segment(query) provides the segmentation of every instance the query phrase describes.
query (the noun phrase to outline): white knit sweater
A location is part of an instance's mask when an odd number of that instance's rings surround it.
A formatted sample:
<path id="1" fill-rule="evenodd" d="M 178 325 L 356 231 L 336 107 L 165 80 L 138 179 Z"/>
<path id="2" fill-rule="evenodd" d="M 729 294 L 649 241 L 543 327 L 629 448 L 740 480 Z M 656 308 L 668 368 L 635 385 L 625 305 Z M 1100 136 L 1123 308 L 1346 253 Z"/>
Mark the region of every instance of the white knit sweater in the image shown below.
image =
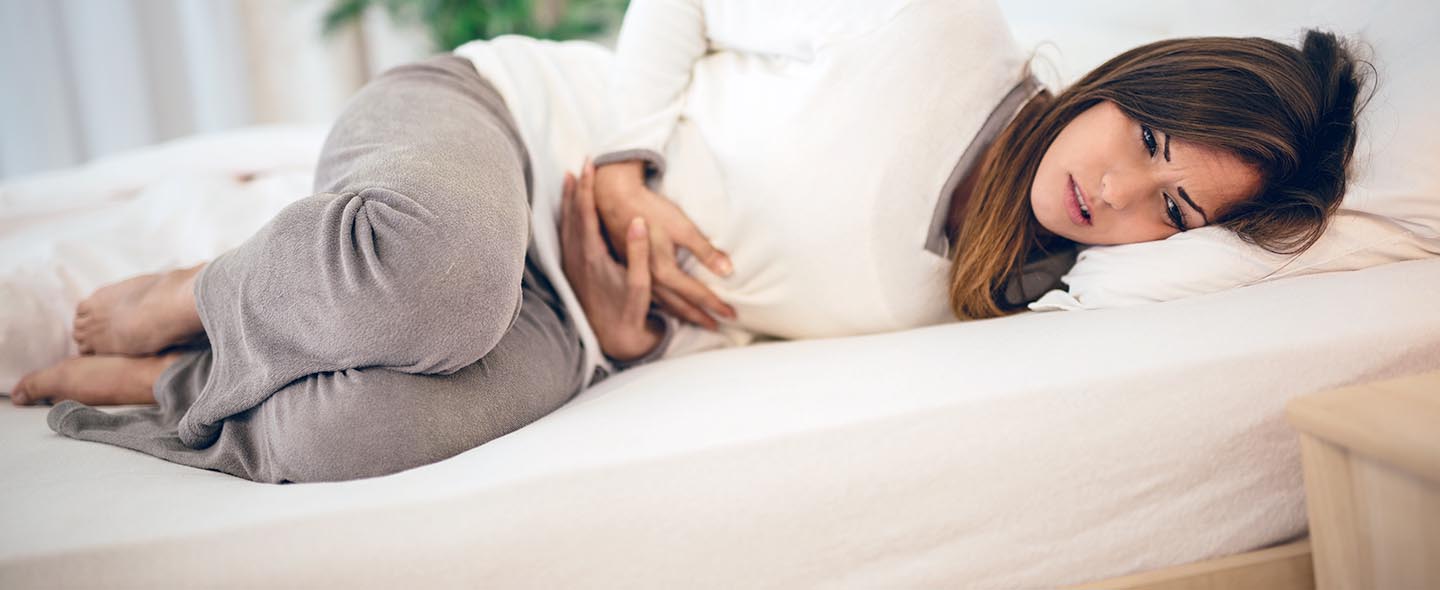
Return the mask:
<path id="1" fill-rule="evenodd" d="M 586 155 L 601 163 L 636 157 L 648 161 L 653 188 L 676 202 L 733 262 L 734 274 L 721 279 L 685 255 L 682 265 L 736 309 L 739 318 L 716 333 L 674 322 L 660 355 L 668 357 L 713 347 L 746 343 L 756 335 L 796 338 L 843 336 L 904 329 L 948 321 L 946 257 L 925 247 L 959 177 L 958 163 L 985 122 L 1022 79 L 1025 56 L 1013 40 L 998 8 L 988 0 L 633 0 L 626 15 L 614 53 L 587 42 L 554 43 L 513 36 L 466 44 L 456 50 L 497 86 L 513 112 L 531 155 L 535 177 L 534 234 L 542 264 L 580 327 L 590 364 L 608 366 L 561 269 L 557 227 L 563 171 L 577 172 Z"/>

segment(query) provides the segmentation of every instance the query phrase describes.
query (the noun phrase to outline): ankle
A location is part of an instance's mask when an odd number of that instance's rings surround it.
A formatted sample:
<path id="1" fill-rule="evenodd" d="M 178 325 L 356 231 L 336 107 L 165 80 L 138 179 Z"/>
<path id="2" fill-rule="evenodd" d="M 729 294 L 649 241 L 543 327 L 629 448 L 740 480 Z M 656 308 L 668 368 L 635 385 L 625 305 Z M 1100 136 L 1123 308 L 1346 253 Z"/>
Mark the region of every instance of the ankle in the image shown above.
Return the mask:
<path id="1" fill-rule="evenodd" d="M 177 306 L 186 321 L 186 325 L 193 332 L 203 331 L 203 325 L 199 318 L 194 291 L 196 279 L 205 263 L 193 267 L 173 271 L 174 284 L 171 301 Z"/>
<path id="2" fill-rule="evenodd" d="M 142 373 L 143 384 L 146 389 L 152 389 L 154 385 L 158 380 L 165 370 L 175 363 L 179 361 L 182 353 L 176 352 L 172 352 L 152 357 Z"/>

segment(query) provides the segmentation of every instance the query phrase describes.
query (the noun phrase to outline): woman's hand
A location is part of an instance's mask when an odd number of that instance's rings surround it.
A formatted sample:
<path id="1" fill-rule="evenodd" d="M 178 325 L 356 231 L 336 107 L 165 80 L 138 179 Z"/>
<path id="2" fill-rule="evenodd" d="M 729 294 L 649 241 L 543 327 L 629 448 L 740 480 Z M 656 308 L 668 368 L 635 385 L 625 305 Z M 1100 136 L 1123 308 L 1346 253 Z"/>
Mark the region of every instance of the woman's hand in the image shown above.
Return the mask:
<path id="1" fill-rule="evenodd" d="M 628 263 L 630 268 L 648 268 L 653 281 L 653 290 L 663 307 L 673 315 L 713 330 L 718 326 L 711 314 L 734 319 L 735 311 L 702 283 L 679 268 L 676 259 L 677 247 L 685 247 L 713 272 L 720 276 L 728 276 L 731 272 L 729 256 L 714 248 L 683 211 L 668 199 L 648 189 L 644 183 L 643 161 L 631 160 L 601 166 L 596 176 L 595 201 L 609 236 L 625 236 L 632 219 L 643 218 L 648 225 L 648 263 L 636 263 L 632 253 L 634 249 L 615 244 L 615 255 Z"/>
<path id="2" fill-rule="evenodd" d="M 594 167 L 587 159 L 578 184 L 571 173 L 565 173 L 561 225 L 562 267 L 595 331 L 603 352 L 615 360 L 628 361 L 641 357 L 653 350 L 663 336 L 663 326 L 654 324 L 647 319 L 651 301 L 651 278 L 648 266 L 649 243 L 645 218 L 635 217 L 619 235 L 626 236 L 623 249 L 631 262 L 628 269 L 613 260 L 600 232 L 594 197 Z"/>

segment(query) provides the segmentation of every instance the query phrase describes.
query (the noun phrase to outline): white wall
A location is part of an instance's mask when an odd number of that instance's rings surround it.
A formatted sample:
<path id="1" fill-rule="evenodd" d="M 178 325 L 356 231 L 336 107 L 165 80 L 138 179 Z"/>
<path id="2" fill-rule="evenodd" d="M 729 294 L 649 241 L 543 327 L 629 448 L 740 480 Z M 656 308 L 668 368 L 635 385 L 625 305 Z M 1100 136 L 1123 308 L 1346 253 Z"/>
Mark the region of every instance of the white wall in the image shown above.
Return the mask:
<path id="1" fill-rule="evenodd" d="M 324 123 L 335 117 L 341 104 L 375 72 L 426 55 L 429 49 L 420 31 L 396 29 L 379 9 L 366 14 L 362 26 L 325 40 L 320 37 L 320 20 L 329 0 L 0 0 L 0 174 L 1 179 L 85 162 L 98 156 L 182 136 L 260 123 Z"/>

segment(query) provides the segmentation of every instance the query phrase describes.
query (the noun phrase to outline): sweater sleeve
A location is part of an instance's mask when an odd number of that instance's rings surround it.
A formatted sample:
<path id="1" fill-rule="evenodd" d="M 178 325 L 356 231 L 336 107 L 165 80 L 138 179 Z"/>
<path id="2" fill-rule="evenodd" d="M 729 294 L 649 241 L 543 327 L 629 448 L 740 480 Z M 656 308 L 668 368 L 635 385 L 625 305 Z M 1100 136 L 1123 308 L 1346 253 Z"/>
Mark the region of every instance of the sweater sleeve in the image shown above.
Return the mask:
<path id="1" fill-rule="evenodd" d="M 685 322 L 656 310 L 652 310 L 650 317 L 662 325 L 662 338 L 651 351 L 638 358 L 624 361 L 607 357 L 616 371 L 621 371 L 660 360 L 669 359 L 705 351 L 733 347 L 746 346 L 755 340 L 755 335 L 737 327 L 725 326 L 713 331 Z"/>
<path id="2" fill-rule="evenodd" d="M 852 2 L 829 0 L 790 0 L 778 3 L 771 0 L 632 0 L 619 32 L 609 87 L 609 99 L 617 119 L 614 133 L 604 140 L 593 160 L 598 165 L 629 160 L 645 161 L 647 181 L 658 182 L 665 172 L 664 148 L 679 120 L 696 63 L 709 53 L 729 51 L 808 63 L 828 38 L 864 34 L 890 18 L 906 4 L 903 0 Z"/>
<path id="3" fill-rule="evenodd" d="M 670 359 L 706 351 L 726 348 L 747 346 L 756 339 L 754 334 L 736 326 L 724 325 L 713 331 L 672 317 L 666 316 L 668 334 L 659 358 Z"/>
<path id="4" fill-rule="evenodd" d="M 614 134 L 605 141 L 594 161 L 597 166 L 615 162 L 638 159 L 646 163 L 647 180 L 664 174 L 664 147 L 679 117 L 694 64 L 708 50 L 704 14 L 700 0 L 634 0 L 629 4 L 618 37 L 609 87 L 609 99 L 617 120 Z"/>

